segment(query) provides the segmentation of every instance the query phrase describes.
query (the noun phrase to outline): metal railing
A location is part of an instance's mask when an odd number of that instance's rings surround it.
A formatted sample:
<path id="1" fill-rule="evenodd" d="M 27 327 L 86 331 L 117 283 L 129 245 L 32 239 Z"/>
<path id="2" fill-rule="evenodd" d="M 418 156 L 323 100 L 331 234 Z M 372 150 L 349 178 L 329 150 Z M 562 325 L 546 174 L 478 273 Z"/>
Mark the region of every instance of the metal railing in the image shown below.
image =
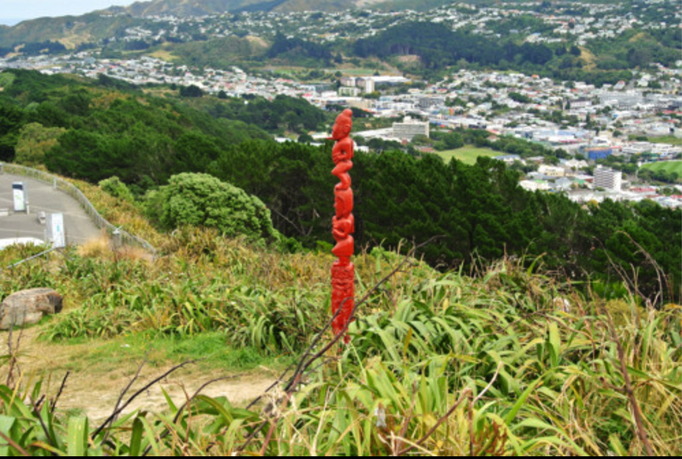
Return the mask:
<path id="1" fill-rule="evenodd" d="M 0 163 L 0 175 L 6 173 L 26 177 L 52 185 L 55 190 L 60 190 L 79 202 L 81 206 L 97 228 L 105 230 L 117 243 L 134 247 L 139 247 L 152 253 L 156 254 L 154 247 L 146 241 L 142 239 L 116 227 L 103 218 L 82 192 L 74 185 L 58 177 L 42 171 L 18 165 L 6 163 Z"/>

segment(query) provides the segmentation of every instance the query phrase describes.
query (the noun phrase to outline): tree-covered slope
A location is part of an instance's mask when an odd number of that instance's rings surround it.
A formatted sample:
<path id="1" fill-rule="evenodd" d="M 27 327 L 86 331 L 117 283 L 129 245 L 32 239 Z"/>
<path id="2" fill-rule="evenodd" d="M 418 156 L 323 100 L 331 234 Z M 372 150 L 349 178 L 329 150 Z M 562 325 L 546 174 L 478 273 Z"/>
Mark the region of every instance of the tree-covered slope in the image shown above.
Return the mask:
<path id="1" fill-rule="evenodd" d="M 209 162 L 217 158 L 219 152 L 235 144 L 256 138 L 265 139 L 270 137 L 258 127 L 235 120 L 218 119 L 192 108 L 178 100 L 152 97 L 124 83 L 104 77 L 96 82 L 65 76 L 46 77 L 36 72 L 12 71 L 3 75 L 14 75 L 13 81 L 0 95 L 0 117 L 3 121 L 0 131 L 0 160 L 13 161 L 16 148 L 31 140 L 24 126 L 36 123 L 45 128 L 62 128 L 64 132 L 57 146 L 42 153 L 46 164 L 52 169 L 66 171 L 72 176 L 89 179 L 94 182 L 116 175 L 126 182 L 140 185 L 163 184 L 174 173 L 205 170 Z"/>
<path id="2" fill-rule="evenodd" d="M 292 142 L 278 144 L 253 124 L 272 131 L 286 129 L 294 132 L 325 128 L 325 116 L 304 101 L 290 98 L 221 100 L 208 97 L 183 101 L 174 96 L 153 98 L 135 90 L 111 87 L 119 82 L 105 79 L 95 84 L 68 77 L 46 77 L 37 73 L 12 72 L 16 76 L 0 98 L 0 155 L 6 160 L 43 138 L 42 162 L 52 171 L 94 183 L 116 175 L 138 195 L 166 184 L 172 175 L 188 172 L 206 172 L 259 198 L 270 210 L 276 230 L 310 248 L 328 239 L 333 211 L 330 144 L 318 147 Z M 356 205 L 356 240 L 359 247 L 398 247 L 401 241 L 432 242 L 418 254 L 438 269 L 473 268 L 476 259 L 495 260 L 505 255 L 541 257 L 546 265 L 577 281 L 596 277 L 605 289 L 634 268 L 633 286 L 647 298 L 664 289 L 669 298 L 680 298 L 682 248 L 672 242 L 682 238 L 682 210 L 670 210 L 647 201 L 632 205 L 608 201 L 583 207 L 560 195 L 527 192 L 518 185 L 519 175 L 500 162 L 481 157 L 472 167 L 456 161 L 446 164 L 437 156 L 414 157 L 401 151 L 356 154 L 353 175 Z M 668 288 L 661 288 L 663 271 Z"/>

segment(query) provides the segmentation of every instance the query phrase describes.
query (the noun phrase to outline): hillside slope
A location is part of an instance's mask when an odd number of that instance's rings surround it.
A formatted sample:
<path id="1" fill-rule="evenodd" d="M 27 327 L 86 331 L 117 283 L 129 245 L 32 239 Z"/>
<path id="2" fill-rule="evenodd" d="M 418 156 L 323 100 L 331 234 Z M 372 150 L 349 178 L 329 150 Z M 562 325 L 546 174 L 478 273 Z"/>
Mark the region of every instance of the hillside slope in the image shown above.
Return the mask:
<path id="1" fill-rule="evenodd" d="M 0 26 L 0 47 L 10 47 L 19 43 L 42 42 L 48 40 L 58 41 L 70 48 L 89 42 L 95 42 L 116 36 L 118 32 L 130 27 L 140 26 L 144 24 L 144 18 L 160 15 L 166 15 L 182 17 L 211 15 L 244 11 L 263 11 L 292 12 L 310 10 L 333 12 L 355 7 L 359 3 L 368 4 L 359 0 L 236 0 L 156 0 L 148 2 L 138 2 L 126 7 L 117 6 L 79 16 L 67 16 L 51 18 L 41 18 L 22 22 L 13 27 Z M 380 2 L 385 0 L 374 0 Z"/>
<path id="2" fill-rule="evenodd" d="M 90 13 L 82 16 L 68 16 L 53 18 L 41 18 L 20 23 L 13 27 L 0 27 L 0 47 L 9 47 L 19 43 L 42 42 L 46 40 L 54 40 L 62 42 L 66 47 L 74 47 L 86 42 L 94 42 L 115 36 L 117 31 L 142 24 L 141 19 L 136 19 L 128 15 L 106 16 L 96 13 Z"/>
<path id="3" fill-rule="evenodd" d="M 408 452 L 411 444 L 420 444 L 420 451 L 438 456 L 467 455 L 529 456 L 680 455 L 681 371 L 679 306 L 669 305 L 660 311 L 642 309 L 631 296 L 610 302 L 591 290 L 583 296 L 567 279 L 505 260 L 481 268 L 474 278 L 457 272 L 441 274 L 410 258 L 393 277 L 389 273 L 401 263 L 399 255 L 381 250 L 357 256 L 358 298 L 368 294 L 349 330 L 352 341 L 348 347 L 331 346 L 333 336 L 322 329 L 328 320 L 329 270 L 333 257 L 326 252 L 288 255 L 195 228 L 161 235 L 163 256 L 153 262 L 119 253 L 69 250 L 0 274 L 0 299 L 23 288 L 49 285 L 67 297 L 66 311 L 38 326 L 45 339 L 16 353 L 22 369 L 35 369 L 15 387 L 32 393 L 32 382 L 73 373 L 55 413 L 28 408 L 38 397 L 17 397 L 12 405 L 0 402 L 0 417 L 11 420 L 14 443 L 31 455 L 40 455 L 41 421 L 54 426 L 57 448 L 74 448 L 75 436 L 67 437 L 68 425 L 83 424 L 82 412 L 66 412 L 65 407 L 82 409 L 96 420 L 105 417 L 140 360 L 150 363 L 132 392 L 176 362 L 199 358 L 201 366 L 190 373 L 175 374 L 168 380 L 192 393 L 198 382 L 218 378 L 268 360 L 281 366 L 302 360 L 299 371 L 285 373 L 282 384 L 259 404 L 242 409 L 242 399 L 226 390 L 217 398 L 188 399 L 177 392 L 168 395 L 166 408 L 155 403 L 131 417 L 125 416 L 108 431 L 110 443 L 103 441 L 104 432 L 84 428 L 81 449 L 93 455 L 125 456 L 129 450 L 153 449 L 154 455 L 235 455 L 237 451 L 260 456 L 378 456 Z M 0 267 L 34 252 L 14 248 L 0 252 Z M 12 365 L 0 359 L 0 381 L 11 380 Z M 157 411 L 177 413 L 178 422 L 158 422 Z M 266 402 L 286 397 L 275 417 L 271 415 Z M 47 367 L 36 369 L 31 357 L 52 356 Z M 0 385 L 1 399 L 8 400 L 15 388 Z M 265 426 L 271 434 L 246 437 Z M 377 289 L 371 289 L 386 275 L 390 280 Z M 134 430 L 138 438 L 130 448 L 127 444 Z M 44 383 L 48 397 L 58 389 Z M 269 364 L 260 371 L 272 378 Z M 77 392 L 86 378 L 92 384 Z M 633 422 L 632 410 L 644 421 Z M 22 344 L 36 334 L 29 330 Z M 141 401 L 151 396 L 143 389 Z M 191 409 L 177 409 L 186 402 Z"/>
<path id="4" fill-rule="evenodd" d="M 369 2 L 358 0 L 256 0 L 155 0 L 147 2 L 138 2 L 128 7 L 113 7 L 108 10 L 114 12 L 124 12 L 136 17 L 146 17 L 156 15 L 195 16 L 218 14 L 236 11 L 276 11 L 287 12 L 311 10 L 322 11 L 337 11 L 355 7 L 359 4 L 382 3 L 387 0 L 376 0 Z"/>

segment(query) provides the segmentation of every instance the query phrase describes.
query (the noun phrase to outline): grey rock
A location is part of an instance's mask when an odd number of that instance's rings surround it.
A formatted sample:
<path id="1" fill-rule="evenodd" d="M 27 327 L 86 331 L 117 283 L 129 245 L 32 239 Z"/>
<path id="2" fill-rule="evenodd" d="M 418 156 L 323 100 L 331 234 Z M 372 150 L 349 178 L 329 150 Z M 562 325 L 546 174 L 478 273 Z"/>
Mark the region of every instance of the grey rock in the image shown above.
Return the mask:
<path id="1" fill-rule="evenodd" d="M 0 329 L 7 330 L 13 327 L 15 328 L 38 323 L 46 315 L 53 315 L 61 312 L 63 307 L 63 298 L 57 291 L 47 288 L 27 290 L 15 293 L 6 298 L 0 305 Z"/>

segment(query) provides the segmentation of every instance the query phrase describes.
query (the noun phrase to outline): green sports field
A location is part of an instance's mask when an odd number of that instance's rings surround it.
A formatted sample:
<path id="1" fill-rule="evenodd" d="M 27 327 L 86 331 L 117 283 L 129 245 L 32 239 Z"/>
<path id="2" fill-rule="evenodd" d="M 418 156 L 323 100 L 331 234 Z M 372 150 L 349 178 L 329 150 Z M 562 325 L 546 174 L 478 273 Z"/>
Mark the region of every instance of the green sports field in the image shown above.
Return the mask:
<path id="1" fill-rule="evenodd" d="M 465 146 L 465 147 L 453 150 L 437 152 L 434 153 L 443 158 L 446 163 L 450 162 L 453 157 L 467 164 L 471 165 L 475 164 L 478 157 L 481 156 L 492 157 L 505 155 L 502 153 L 486 148 L 479 148 L 472 146 Z"/>
<path id="2" fill-rule="evenodd" d="M 649 169 L 657 172 L 664 171 L 669 173 L 672 172 L 677 172 L 680 177 L 682 177 L 682 161 L 665 161 L 663 162 L 654 163 L 642 165 L 642 169 Z"/>

